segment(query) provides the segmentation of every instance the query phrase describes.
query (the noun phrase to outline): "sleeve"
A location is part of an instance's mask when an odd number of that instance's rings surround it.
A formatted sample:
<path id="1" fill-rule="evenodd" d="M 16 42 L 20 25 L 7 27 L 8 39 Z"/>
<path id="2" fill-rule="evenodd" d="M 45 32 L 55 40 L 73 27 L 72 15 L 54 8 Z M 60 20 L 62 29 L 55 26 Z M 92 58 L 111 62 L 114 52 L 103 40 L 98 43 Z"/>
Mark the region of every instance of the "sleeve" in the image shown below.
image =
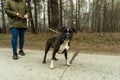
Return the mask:
<path id="1" fill-rule="evenodd" d="M 14 17 L 16 16 L 16 12 L 11 10 L 10 7 L 9 0 L 7 0 L 4 5 L 4 9 L 5 13 L 9 16 Z"/>

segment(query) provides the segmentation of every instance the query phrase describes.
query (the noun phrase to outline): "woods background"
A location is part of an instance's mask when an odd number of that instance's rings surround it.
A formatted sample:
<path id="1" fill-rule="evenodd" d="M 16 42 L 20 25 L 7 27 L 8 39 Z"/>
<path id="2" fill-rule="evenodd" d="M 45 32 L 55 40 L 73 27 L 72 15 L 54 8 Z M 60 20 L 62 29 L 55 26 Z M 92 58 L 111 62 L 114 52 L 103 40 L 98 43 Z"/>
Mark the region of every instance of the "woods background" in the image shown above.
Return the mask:
<path id="1" fill-rule="evenodd" d="M 26 4 L 27 4 L 30 10 L 30 17 L 28 21 L 28 27 L 29 27 L 28 31 L 33 33 L 37 33 L 42 31 L 44 32 L 48 30 L 48 28 L 57 29 L 62 26 L 73 27 L 77 29 L 77 31 L 83 32 L 119 32 L 120 30 L 120 1 L 118 0 L 26 0 Z M 9 31 L 8 27 L 7 23 L 8 25 L 6 14 L 4 13 L 3 8 L 5 0 L 1 0 L 0 9 L 0 28 L 0 32 L 5 33 Z"/>

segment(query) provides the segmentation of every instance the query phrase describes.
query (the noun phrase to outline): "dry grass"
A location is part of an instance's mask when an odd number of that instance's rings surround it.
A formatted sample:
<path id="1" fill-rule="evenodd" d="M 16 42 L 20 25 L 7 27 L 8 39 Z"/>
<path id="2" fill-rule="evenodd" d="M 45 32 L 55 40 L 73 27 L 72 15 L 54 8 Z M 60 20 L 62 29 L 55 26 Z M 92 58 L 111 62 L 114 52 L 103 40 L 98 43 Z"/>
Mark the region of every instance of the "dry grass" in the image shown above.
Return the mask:
<path id="1" fill-rule="evenodd" d="M 71 50 L 79 50 L 80 52 L 95 53 L 102 52 L 108 54 L 119 54 L 120 52 L 120 33 L 111 33 L 113 34 L 107 33 L 100 33 L 102 34 L 96 33 L 78 33 L 73 36 L 73 40 L 71 42 Z M 25 49 L 31 49 L 44 50 L 45 46 L 45 43 L 48 38 L 54 35 L 51 33 L 42 33 L 36 34 L 26 33 L 25 38 Z M 11 47 L 11 34 L 0 34 L 0 47 Z"/>

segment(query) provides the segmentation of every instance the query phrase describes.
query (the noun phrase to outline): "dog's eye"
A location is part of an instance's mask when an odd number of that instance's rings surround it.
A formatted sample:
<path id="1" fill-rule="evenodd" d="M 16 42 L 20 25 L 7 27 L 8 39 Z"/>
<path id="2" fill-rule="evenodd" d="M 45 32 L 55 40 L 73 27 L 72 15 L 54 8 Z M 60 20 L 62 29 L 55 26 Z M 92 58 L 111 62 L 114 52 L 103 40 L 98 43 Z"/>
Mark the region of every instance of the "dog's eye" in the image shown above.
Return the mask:
<path id="1" fill-rule="evenodd" d="M 72 31 L 70 28 L 69 33 L 73 33 L 73 29 Z"/>
<path id="2" fill-rule="evenodd" d="M 68 31 L 66 29 L 62 31 L 65 33 Z"/>
<path id="3" fill-rule="evenodd" d="M 70 31 L 69 29 L 69 33 L 72 33 L 71 29 Z"/>

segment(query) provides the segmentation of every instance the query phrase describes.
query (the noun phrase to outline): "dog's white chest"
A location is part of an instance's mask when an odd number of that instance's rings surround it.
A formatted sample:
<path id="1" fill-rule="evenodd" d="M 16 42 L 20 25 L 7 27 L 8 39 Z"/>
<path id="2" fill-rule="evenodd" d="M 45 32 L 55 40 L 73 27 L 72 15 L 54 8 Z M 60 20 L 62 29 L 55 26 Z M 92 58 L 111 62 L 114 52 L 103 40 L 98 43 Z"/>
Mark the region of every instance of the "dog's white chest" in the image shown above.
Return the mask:
<path id="1" fill-rule="evenodd" d="M 64 49 L 68 50 L 69 48 L 69 44 L 68 46 L 69 42 L 70 41 L 64 41 L 63 45 L 62 43 L 59 49 L 58 53 L 62 53 Z"/>

